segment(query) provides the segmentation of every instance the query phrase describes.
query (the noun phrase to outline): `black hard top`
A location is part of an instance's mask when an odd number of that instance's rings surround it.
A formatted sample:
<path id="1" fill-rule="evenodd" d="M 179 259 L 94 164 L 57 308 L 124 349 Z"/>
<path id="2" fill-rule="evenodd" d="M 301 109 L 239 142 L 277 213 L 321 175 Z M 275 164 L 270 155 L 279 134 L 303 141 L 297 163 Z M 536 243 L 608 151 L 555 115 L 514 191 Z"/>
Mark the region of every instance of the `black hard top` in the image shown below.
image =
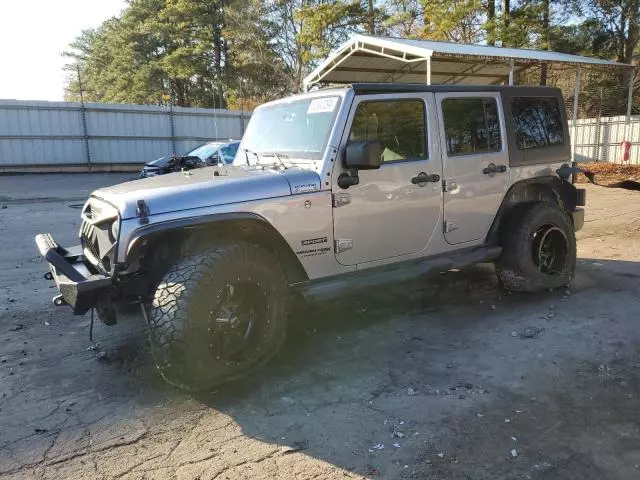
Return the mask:
<path id="1" fill-rule="evenodd" d="M 495 92 L 493 91 L 523 95 L 539 95 L 545 93 L 552 93 L 557 94 L 561 91 L 557 87 L 541 86 L 501 85 L 434 85 L 403 83 L 354 83 L 350 85 L 356 94 L 395 93 L 430 92 Z"/>

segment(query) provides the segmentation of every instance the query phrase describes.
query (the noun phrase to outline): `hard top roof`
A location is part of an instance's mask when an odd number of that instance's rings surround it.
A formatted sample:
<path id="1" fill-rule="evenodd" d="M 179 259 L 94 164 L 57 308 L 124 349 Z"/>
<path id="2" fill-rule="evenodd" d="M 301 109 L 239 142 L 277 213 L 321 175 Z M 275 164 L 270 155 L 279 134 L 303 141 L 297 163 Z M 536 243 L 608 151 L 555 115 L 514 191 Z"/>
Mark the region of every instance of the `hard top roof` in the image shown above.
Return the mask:
<path id="1" fill-rule="evenodd" d="M 479 92 L 512 91 L 515 93 L 538 93 L 542 94 L 547 93 L 561 93 L 559 88 L 548 86 L 521 86 L 517 85 L 513 86 L 505 85 L 430 85 L 410 83 L 353 83 L 346 88 L 352 88 L 356 94 L 379 93 L 399 93 L 422 92 Z"/>

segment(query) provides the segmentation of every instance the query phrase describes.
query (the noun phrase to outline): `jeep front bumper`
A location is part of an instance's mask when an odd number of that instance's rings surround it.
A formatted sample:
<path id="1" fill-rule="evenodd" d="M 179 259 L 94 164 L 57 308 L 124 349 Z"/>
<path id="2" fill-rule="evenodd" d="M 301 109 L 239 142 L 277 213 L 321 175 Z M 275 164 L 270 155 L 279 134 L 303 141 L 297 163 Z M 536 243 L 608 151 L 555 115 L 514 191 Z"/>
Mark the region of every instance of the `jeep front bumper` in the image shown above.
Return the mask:
<path id="1" fill-rule="evenodd" d="M 35 238 L 40 254 L 46 259 L 49 264 L 51 275 L 64 301 L 72 307 L 74 315 L 83 315 L 91 308 L 95 306 L 98 299 L 110 293 L 112 282 L 111 277 L 90 271 L 85 264 L 81 245 L 66 249 L 57 244 L 49 232 L 44 234 L 38 234 Z"/>

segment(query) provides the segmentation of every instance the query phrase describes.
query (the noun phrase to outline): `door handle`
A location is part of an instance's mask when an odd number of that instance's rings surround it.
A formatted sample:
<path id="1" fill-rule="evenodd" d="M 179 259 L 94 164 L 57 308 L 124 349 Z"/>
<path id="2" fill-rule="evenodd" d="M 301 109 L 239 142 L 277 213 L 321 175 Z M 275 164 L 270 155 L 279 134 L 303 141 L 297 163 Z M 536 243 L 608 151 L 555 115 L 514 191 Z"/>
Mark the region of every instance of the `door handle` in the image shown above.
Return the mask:
<path id="1" fill-rule="evenodd" d="M 496 174 L 497 173 L 502 173 L 506 172 L 506 166 L 504 165 L 496 165 L 493 163 L 491 163 L 481 171 L 483 172 L 481 173 L 492 176 Z"/>
<path id="2" fill-rule="evenodd" d="M 431 182 L 436 182 L 440 181 L 440 176 L 437 174 L 428 174 L 424 172 L 420 172 L 419 174 L 411 179 L 411 184 L 416 184 L 420 186 L 424 186 L 424 184 Z"/>

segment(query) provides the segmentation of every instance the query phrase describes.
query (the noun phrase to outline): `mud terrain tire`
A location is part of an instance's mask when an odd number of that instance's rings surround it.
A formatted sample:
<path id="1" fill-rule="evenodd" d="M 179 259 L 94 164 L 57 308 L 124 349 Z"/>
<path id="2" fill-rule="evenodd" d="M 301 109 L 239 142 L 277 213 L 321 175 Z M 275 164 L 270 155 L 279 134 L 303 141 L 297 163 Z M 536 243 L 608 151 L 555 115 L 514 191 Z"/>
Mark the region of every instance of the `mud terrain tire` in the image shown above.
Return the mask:
<path id="1" fill-rule="evenodd" d="M 503 249 L 501 256 L 496 262 L 496 272 L 500 283 L 507 290 L 522 292 L 531 292 L 546 289 L 552 289 L 569 285 L 574 275 L 576 260 L 576 243 L 574 229 L 570 219 L 558 206 L 545 202 L 526 203 L 517 207 L 506 218 L 500 233 L 500 238 Z"/>
<path id="2" fill-rule="evenodd" d="M 260 246 L 244 243 L 235 243 L 215 247 L 205 252 L 194 254 L 179 261 L 169 269 L 160 282 L 151 304 L 146 306 L 152 352 L 159 373 L 169 383 L 185 390 L 206 390 L 241 376 L 265 363 L 278 351 L 285 338 L 289 292 L 285 276 L 276 256 Z"/>

